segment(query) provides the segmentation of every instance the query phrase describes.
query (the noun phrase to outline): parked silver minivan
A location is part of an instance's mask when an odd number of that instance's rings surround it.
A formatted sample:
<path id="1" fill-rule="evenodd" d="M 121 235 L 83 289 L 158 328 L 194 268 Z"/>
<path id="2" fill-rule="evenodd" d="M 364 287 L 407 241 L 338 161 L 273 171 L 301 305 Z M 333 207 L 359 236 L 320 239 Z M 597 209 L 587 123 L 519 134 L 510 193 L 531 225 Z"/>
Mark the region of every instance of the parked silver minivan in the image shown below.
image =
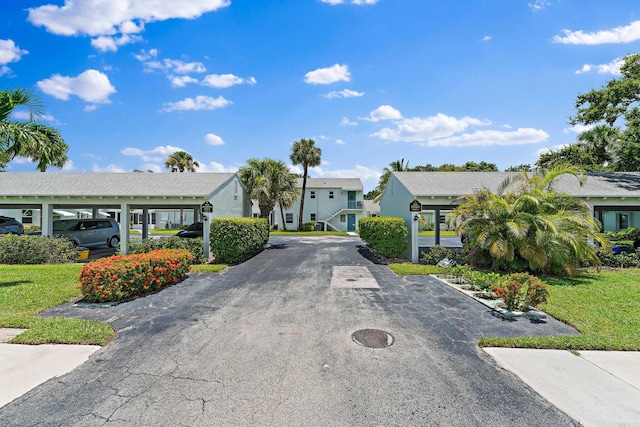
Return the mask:
<path id="1" fill-rule="evenodd" d="M 110 247 L 117 247 L 120 241 L 120 236 L 118 223 L 113 219 L 108 218 L 106 219 L 66 219 L 53 221 L 53 234 L 57 237 L 64 237 L 70 239 L 78 246 L 83 246 L 88 247 L 106 245 Z"/>

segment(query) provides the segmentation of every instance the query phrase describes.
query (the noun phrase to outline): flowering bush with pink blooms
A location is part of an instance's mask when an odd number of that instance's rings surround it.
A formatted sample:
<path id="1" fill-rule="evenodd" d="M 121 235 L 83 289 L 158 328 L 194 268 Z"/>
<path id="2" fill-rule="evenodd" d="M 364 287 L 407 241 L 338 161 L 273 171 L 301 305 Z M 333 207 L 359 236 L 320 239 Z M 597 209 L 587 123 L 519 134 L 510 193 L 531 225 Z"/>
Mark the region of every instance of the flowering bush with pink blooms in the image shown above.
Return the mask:
<path id="1" fill-rule="evenodd" d="M 120 301 L 151 293 L 173 285 L 184 279 L 194 257 L 188 250 L 155 250 L 144 254 L 122 255 L 114 256 L 97 260 L 84 265 L 80 275 L 80 289 L 86 301 L 91 302 L 101 302 Z"/>

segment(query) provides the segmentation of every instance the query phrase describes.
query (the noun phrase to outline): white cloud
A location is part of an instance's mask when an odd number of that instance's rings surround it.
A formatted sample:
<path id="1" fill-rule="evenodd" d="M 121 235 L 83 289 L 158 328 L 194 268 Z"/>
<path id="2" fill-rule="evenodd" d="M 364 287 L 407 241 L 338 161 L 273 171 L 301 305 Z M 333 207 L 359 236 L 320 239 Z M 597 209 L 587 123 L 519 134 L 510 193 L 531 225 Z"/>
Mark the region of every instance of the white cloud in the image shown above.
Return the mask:
<path id="1" fill-rule="evenodd" d="M 369 117 L 365 118 L 359 118 L 359 119 L 373 122 L 377 122 L 383 120 L 395 120 L 402 119 L 402 115 L 400 111 L 388 105 L 382 105 L 375 110 L 370 113 Z"/>
<path id="2" fill-rule="evenodd" d="M 164 106 L 163 111 L 167 112 L 179 110 L 212 110 L 225 107 L 233 103 L 221 96 L 217 98 L 206 96 L 201 96 L 201 95 L 194 98 L 189 98 L 173 103 L 165 103 Z"/>
<path id="3" fill-rule="evenodd" d="M 145 172 L 150 171 L 154 172 L 155 173 L 159 173 L 163 172 L 163 168 L 160 165 L 152 163 L 145 163 L 140 165 L 137 169 Z"/>
<path id="4" fill-rule="evenodd" d="M 533 11 L 537 11 L 542 9 L 545 7 L 550 5 L 550 2 L 547 0 L 534 0 L 533 2 L 527 4 Z"/>
<path id="5" fill-rule="evenodd" d="M 595 45 L 611 43 L 628 43 L 640 40 L 640 21 L 635 21 L 628 25 L 623 27 L 618 27 L 608 30 L 603 30 L 591 33 L 586 33 L 581 30 L 577 31 L 563 30 L 560 35 L 555 36 L 552 40 L 556 43 L 580 45 Z"/>
<path id="6" fill-rule="evenodd" d="M 588 125 L 576 124 L 569 128 L 565 128 L 563 129 L 563 133 L 571 133 L 571 132 L 580 134 L 581 133 L 589 130 L 595 127 L 595 125 Z"/>
<path id="7" fill-rule="evenodd" d="M 96 164 L 92 164 L 91 170 L 96 173 L 101 172 L 117 173 L 121 173 L 128 172 L 128 171 L 119 166 L 114 164 L 110 164 L 106 167 L 102 167 Z"/>
<path id="8" fill-rule="evenodd" d="M 364 92 L 358 92 L 353 90 L 347 89 L 340 91 L 333 91 L 321 96 L 331 99 L 334 98 L 341 98 L 360 97 L 364 95 Z"/>
<path id="9" fill-rule="evenodd" d="M 202 82 L 202 85 L 211 87 L 216 88 L 227 88 L 235 85 L 244 84 L 248 84 L 253 85 L 257 83 L 256 79 L 253 76 L 247 79 L 236 76 L 232 74 L 210 74 L 205 77 Z"/>
<path id="10" fill-rule="evenodd" d="M 198 80 L 192 77 L 188 76 L 170 76 L 169 78 L 173 87 L 183 87 L 190 83 L 198 83 Z"/>
<path id="11" fill-rule="evenodd" d="M 119 45 L 141 40 L 140 36 L 129 36 L 142 32 L 145 24 L 177 18 L 186 19 L 194 19 L 205 13 L 214 11 L 231 5 L 231 0 L 200 0 L 196 2 L 191 0 L 122 0 L 116 1 L 94 0 L 65 0 L 64 5 L 60 6 L 50 4 L 28 9 L 29 13 L 28 19 L 33 25 L 45 27 L 50 33 L 66 36 L 88 35 L 95 38 L 92 44 L 99 49 L 111 50 Z M 107 38 L 113 39 L 108 42 Z"/>
<path id="12" fill-rule="evenodd" d="M 350 73 L 347 65 L 334 64 L 333 66 L 326 68 L 319 68 L 313 71 L 311 71 L 305 74 L 305 82 L 309 84 L 329 84 L 341 81 L 350 81 Z"/>
<path id="13" fill-rule="evenodd" d="M 224 140 L 219 136 L 212 133 L 208 133 L 204 138 L 205 143 L 209 145 L 215 145 L 213 146 L 221 145 L 225 144 Z"/>
<path id="14" fill-rule="evenodd" d="M 26 120 L 24 121 L 30 120 L 30 113 L 26 110 L 20 109 L 12 112 L 11 117 L 18 120 Z M 59 124 L 61 123 L 50 114 L 44 114 L 37 117 L 37 120 L 40 121 L 50 122 L 52 123 Z"/>
<path id="15" fill-rule="evenodd" d="M 486 37 L 485 35 L 482 39 L 483 42 L 486 42 L 491 40 L 492 38 L 492 36 L 488 35 Z"/>
<path id="16" fill-rule="evenodd" d="M 64 166 L 61 169 L 61 171 L 66 172 L 74 171 L 76 169 L 75 166 L 74 162 L 70 159 L 68 159 Z"/>
<path id="17" fill-rule="evenodd" d="M 581 74 L 589 72 L 595 69 L 598 74 L 602 74 L 621 75 L 620 69 L 624 62 L 624 58 L 616 58 L 611 62 L 607 64 L 594 65 L 590 64 L 584 64 L 582 68 L 576 71 L 576 74 Z"/>
<path id="18" fill-rule="evenodd" d="M 183 148 L 167 145 L 165 146 L 158 146 L 151 150 L 144 150 L 137 148 L 129 147 L 125 148 L 120 151 L 122 155 L 128 156 L 139 157 L 142 161 L 147 162 L 163 162 L 172 154 L 178 151 L 186 151 L 182 149 Z"/>
<path id="19" fill-rule="evenodd" d="M 335 143 L 339 145 L 344 145 L 347 143 L 341 139 L 336 139 Z"/>
<path id="20" fill-rule="evenodd" d="M 343 117 L 341 121 L 340 125 L 345 126 L 357 126 L 358 124 L 357 122 L 353 122 L 348 119 L 347 117 Z"/>
<path id="21" fill-rule="evenodd" d="M 165 73 L 169 75 L 176 74 L 183 75 L 193 73 L 201 73 L 206 72 L 206 67 L 200 62 L 186 62 L 181 60 L 171 59 L 165 59 L 161 61 L 157 60 L 148 60 L 156 57 L 150 57 L 143 50 L 141 55 L 136 55 L 134 56 L 143 63 L 146 72 L 149 72 L 157 70 Z"/>
<path id="22" fill-rule="evenodd" d="M 371 180 L 372 181 L 377 181 L 381 174 L 378 170 L 376 170 L 357 164 L 353 169 L 333 170 L 325 170 L 319 167 L 313 169 L 314 173 L 320 177 L 335 178 L 359 178 L 365 181 Z"/>
<path id="23" fill-rule="evenodd" d="M 6 40 L 0 40 L 0 65 L 4 65 L 10 63 L 19 61 L 23 55 L 30 53 L 26 50 L 20 49 L 12 39 L 8 39 Z"/>
<path id="24" fill-rule="evenodd" d="M 376 4 L 380 0 L 350 0 L 352 1 L 344 0 L 321 0 L 322 3 L 326 3 L 331 5 L 346 4 L 348 3 L 356 5 L 372 5 Z"/>
<path id="25" fill-rule="evenodd" d="M 197 172 L 204 173 L 233 173 L 238 171 L 238 167 L 232 166 L 225 166 L 222 164 L 212 161 L 208 163 L 204 163 L 200 162 L 200 166 L 197 170 Z"/>
<path id="26" fill-rule="evenodd" d="M 77 96 L 86 102 L 95 103 L 110 103 L 109 96 L 117 91 L 111 84 L 107 76 L 99 71 L 91 69 L 85 71 L 76 77 L 61 76 L 57 74 L 48 79 L 37 82 L 37 86 L 45 93 L 61 100 L 68 100 L 71 95 Z"/>
<path id="27" fill-rule="evenodd" d="M 3 66 L 0 66 L 0 77 L 4 75 L 9 74 L 11 72 L 10 68 L 5 65 L 1 65 Z"/>
<path id="28" fill-rule="evenodd" d="M 91 45 L 95 48 L 102 52 L 116 52 L 118 49 L 118 47 L 136 42 L 142 41 L 143 40 L 141 36 L 124 34 L 119 37 L 100 36 L 96 38 L 91 41 Z"/>
<path id="29" fill-rule="evenodd" d="M 549 136 L 546 132 L 538 129 L 528 128 L 520 128 L 514 131 L 508 131 L 490 130 L 478 131 L 457 136 L 448 137 L 427 141 L 424 145 L 432 147 L 435 146 L 454 147 L 484 146 L 497 145 L 513 145 L 534 144 L 546 141 Z"/>
<path id="30" fill-rule="evenodd" d="M 371 135 L 382 139 L 392 141 L 415 142 L 424 144 L 437 145 L 432 142 L 444 138 L 449 138 L 455 135 L 463 132 L 470 126 L 487 126 L 492 123 L 487 120 L 482 120 L 469 117 L 457 118 L 438 113 L 437 115 L 425 118 L 421 118 L 417 117 L 399 120 L 395 120 L 395 128 L 387 127 Z M 475 133 L 481 136 L 482 134 Z"/>

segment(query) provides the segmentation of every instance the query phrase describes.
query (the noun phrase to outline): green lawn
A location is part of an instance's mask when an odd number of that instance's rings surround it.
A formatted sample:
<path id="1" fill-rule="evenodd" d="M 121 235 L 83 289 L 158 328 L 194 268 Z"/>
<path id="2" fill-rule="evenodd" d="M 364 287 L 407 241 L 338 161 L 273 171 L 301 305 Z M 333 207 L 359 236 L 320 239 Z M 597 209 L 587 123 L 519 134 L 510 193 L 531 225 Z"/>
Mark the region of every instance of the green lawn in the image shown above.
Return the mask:
<path id="1" fill-rule="evenodd" d="M 435 231 L 431 230 L 432 231 L 421 231 L 419 232 L 419 236 L 435 236 Z M 441 230 L 440 233 L 441 236 L 456 236 L 456 232 L 454 231 L 445 231 Z"/>
<path id="2" fill-rule="evenodd" d="M 620 269 L 618 270 L 604 270 L 599 273 L 593 272 L 585 272 L 575 279 L 565 278 L 544 277 L 543 279 L 549 286 L 550 297 L 547 303 L 539 307 L 546 313 L 576 328 L 582 335 L 567 337 L 483 338 L 478 342 L 482 346 L 545 348 L 576 350 L 607 350 L 640 351 L 640 269 Z M 393 264 L 389 266 L 398 274 L 433 274 L 433 266 L 405 264 Z"/>
<path id="3" fill-rule="evenodd" d="M 76 288 L 82 264 L 65 264 L 63 265 L 0 265 L 0 327 L 24 328 L 29 330 L 15 338 L 12 342 L 28 344 L 57 343 L 89 344 L 104 345 L 115 337 L 115 332 L 108 324 L 101 322 L 55 317 L 42 318 L 37 316 L 40 312 L 80 297 L 80 291 Z"/>
<path id="4" fill-rule="evenodd" d="M 29 329 L 10 342 L 26 344 L 60 343 L 69 344 L 87 344 L 104 345 L 117 336 L 109 324 L 102 322 L 56 317 L 38 317 L 38 314 L 63 303 L 81 298 L 81 294 L 77 287 L 82 264 L 64 264 L 60 265 L 0 265 L 0 327 Z M 204 273 L 219 272 L 228 266 L 224 264 L 191 265 L 190 271 L 196 273 Z"/>

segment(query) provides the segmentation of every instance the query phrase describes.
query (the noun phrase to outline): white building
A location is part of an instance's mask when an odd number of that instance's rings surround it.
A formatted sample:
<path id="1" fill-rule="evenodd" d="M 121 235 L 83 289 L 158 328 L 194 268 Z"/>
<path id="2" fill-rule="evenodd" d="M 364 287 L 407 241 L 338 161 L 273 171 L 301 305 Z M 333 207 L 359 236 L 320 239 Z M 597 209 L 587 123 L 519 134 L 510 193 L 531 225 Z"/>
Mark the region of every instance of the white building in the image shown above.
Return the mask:
<path id="1" fill-rule="evenodd" d="M 359 218 L 367 217 L 363 195 L 363 184 L 359 178 L 308 178 L 305 195 L 303 218 L 303 223 L 314 222 L 317 230 L 328 231 L 356 231 Z M 277 205 L 272 215 L 274 224 L 280 229 L 297 230 L 300 202 L 299 199 L 292 208 L 284 210 L 285 223 L 283 227 L 280 209 Z M 302 185 L 302 178 L 298 178 L 297 186 L 301 191 Z"/>

